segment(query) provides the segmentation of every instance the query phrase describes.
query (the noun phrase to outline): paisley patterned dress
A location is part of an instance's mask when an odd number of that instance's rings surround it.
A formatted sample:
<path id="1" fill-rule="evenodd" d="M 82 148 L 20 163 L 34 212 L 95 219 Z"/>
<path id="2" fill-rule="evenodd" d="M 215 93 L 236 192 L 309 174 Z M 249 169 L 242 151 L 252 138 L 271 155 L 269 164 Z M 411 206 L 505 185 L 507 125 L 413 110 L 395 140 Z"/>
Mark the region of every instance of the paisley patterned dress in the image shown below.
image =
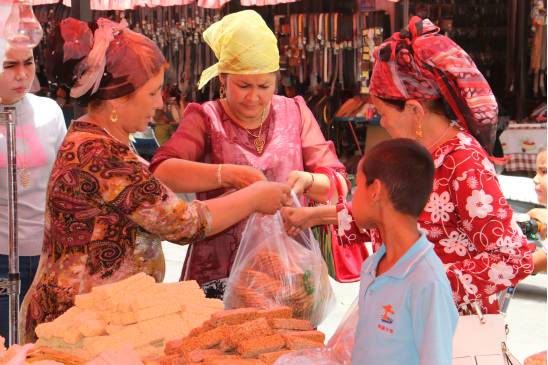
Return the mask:
<path id="1" fill-rule="evenodd" d="M 24 343 L 35 340 L 34 329 L 38 324 L 54 320 L 73 305 L 75 295 L 88 292 L 92 287 L 121 280 L 138 272 L 144 272 L 162 281 L 164 272 L 164 260 L 160 244 L 161 239 L 179 243 L 190 243 L 204 238 L 210 227 L 210 215 L 206 205 L 197 201 L 190 204 L 178 199 L 176 195 L 150 174 L 146 165 L 125 145 L 112 138 L 105 130 L 96 125 L 80 121 L 74 121 L 58 153 L 49 181 L 47 192 L 44 241 L 39 267 L 34 281 L 22 304 L 20 330 Z"/>

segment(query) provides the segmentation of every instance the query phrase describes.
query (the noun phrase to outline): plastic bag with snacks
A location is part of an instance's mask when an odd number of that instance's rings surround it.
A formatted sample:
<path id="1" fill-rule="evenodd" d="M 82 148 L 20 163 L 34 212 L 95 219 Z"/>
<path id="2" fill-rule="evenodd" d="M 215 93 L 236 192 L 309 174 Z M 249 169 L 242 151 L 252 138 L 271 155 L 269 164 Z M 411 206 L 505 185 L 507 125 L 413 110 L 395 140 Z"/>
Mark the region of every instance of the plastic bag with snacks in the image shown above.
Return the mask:
<path id="1" fill-rule="evenodd" d="M 324 319 L 334 304 L 334 297 L 326 265 L 322 258 L 319 247 L 310 230 L 303 232 L 296 240 L 286 234 L 281 216 L 278 212 L 275 216 L 255 214 L 248 221 L 228 280 L 224 298 L 225 309 L 248 307 L 267 309 L 280 306 L 288 306 L 292 308 L 294 317 L 309 320 L 316 326 Z"/>
<path id="2" fill-rule="evenodd" d="M 358 322 L 359 315 L 358 298 L 356 298 L 342 319 L 337 329 L 329 341 L 325 348 L 308 349 L 290 353 L 279 358 L 273 365 L 352 365 L 352 353 L 355 341 L 355 334 Z"/>

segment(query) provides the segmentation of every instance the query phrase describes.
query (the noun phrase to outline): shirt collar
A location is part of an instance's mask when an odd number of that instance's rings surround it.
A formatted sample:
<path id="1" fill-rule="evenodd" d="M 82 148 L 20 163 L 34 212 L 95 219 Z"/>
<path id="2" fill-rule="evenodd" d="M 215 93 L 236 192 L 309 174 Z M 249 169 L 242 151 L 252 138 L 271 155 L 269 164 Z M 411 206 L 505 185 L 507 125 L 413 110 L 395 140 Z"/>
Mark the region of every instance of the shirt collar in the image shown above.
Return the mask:
<path id="1" fill-rule="evenodd" d="M 402 279 L 406 277 L 412 270 L 426 253 L 432 249 L 433 249 L 433 245 L 426 238 L 425 234 L 421 233 L 420 237 L 396 263 L 396 264 L 383 274 L 383 276 L 387 276 Z M 386 247 L 383 243 L 371 261 L 363 268 L 363 272 L 370 275 L 375 276 L 375 272 L 379 262 L 386 252 Z"/>
<path id="2" fill-rule="evenodd" d="M 27 101 L 27 97 L 28 93 L 24 95 L 20 100 L 13 104 L 1 104 L 0 102 L 0 110 L 4 110 L 7 107 L 13 107 L 18 111 Z"/>

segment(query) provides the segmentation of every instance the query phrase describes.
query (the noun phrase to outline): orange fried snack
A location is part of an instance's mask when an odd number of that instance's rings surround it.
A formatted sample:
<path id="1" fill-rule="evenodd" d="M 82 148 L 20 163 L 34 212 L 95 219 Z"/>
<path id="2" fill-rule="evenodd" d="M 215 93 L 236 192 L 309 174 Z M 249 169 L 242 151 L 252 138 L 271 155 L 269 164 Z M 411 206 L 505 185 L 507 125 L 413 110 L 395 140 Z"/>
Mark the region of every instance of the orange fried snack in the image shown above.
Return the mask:
<path id="1" fill-rule="evenodd" d="M 303 331 L 309 331 L 314 329 L 310 321 L 306 320 L 290 318 L 273 318 L 268 320 L 269 325 L 274 329 L 298 330 Z"/>
<path id="2" fill-rule="evenodd" d="M 256 337 L 272 335 L 274 331 L 273 331 L 268 322 L 265 318 L 257 318 L 257 319 L 238 325 L 234 326 L 232 330 L 226 333 L 226 337 L 222 340 L 220 348 L 225 351 L 229 351 L 236 348 L 239 344 L 241 342 L 253 337 Z"/>
<path id="3" fill-rule="evenodd" d="M 325 334 L 319 331 L 314 330 L 312 331 L 289 331 L 281 332 L 278 334 L 282 335 L 285 339 L 297 337 L 303 338 L 322 343 L 323 344 L 325 340 Z"/>
<path id="4" fill-rule="evenodd" d="M 285 338 L 278 334 L 275 335 L 253 338 L 240 342 L 237 348 L 237 352 L 241 354 L 245 358 L 252 358 L 257 356 L 263 353 L 272 352 L 280 350 L 285 346 L 286 343 Z"/>
<path id="5" fill-rule="evenodd" d="M 181 338 L 177 339 L 166 342 L 164 350 L 165 355 L 177 354 L 179 353 L 179 349 L 183 344 L 185 339 Z"/>
<path id="6" fill-rule="evenodd" d="M 217 327 L 223 324 L 230 325 L 235 325 L 243 323 L 247 321 L 255 319 L 257 316 L 257 309 L 253 308 L 240 308 L 238 309 L 226 310 L 218 312 L 213 314 L 211 318 L 211 324 L 216 327 Z"/>
<path id="7" fill-rule="evenodd" d="M 257 313 L 258 317 L 263 317 L 268 319 L 275 318 L 292 318 L 293 313 L 292 308 L 291 308 L 287 306 L 281 306 L 273 308 L 266 310 L 259 310 Z"/>
<path id="8" fill-rule="evenodd" d="M 325 346 L 322 342 L 314 341 L 306 338 L 294 336 L 289 336 L 291 337 L 286 337 L 286 346 L 291 350 L 300 350 L 312 348 L 317 348 Z"/>
<path id="9" fill-rule="evenodd" d="M 188 353 L 184 355 L 185 364 L 191 362 L 195 362 L 197 363 L 202 362 L 209 359 L 214 358 L 221 356 L 225 355 L 224 354 L 221 350 L 217 349 L 202 349 L 198 350 L 195 350 Z"/>
<path id="10" fill-rule="evenodd" d="M 226 336 L 231 330 L 232 326 L 223 325 L 205 332 L 201 334 L 196 337 L 202 342 L 202 349 L 206 349 L 211 348 L 219 344 Z"/>

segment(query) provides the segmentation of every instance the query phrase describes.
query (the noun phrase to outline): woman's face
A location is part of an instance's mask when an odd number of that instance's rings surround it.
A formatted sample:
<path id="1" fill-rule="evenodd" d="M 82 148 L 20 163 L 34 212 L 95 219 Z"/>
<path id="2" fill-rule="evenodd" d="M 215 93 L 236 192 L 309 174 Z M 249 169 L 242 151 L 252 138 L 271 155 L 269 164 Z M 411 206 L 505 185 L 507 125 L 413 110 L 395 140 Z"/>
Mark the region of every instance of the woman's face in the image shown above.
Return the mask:
<path id="1" fill-rule="evenodd" d="M 3 65 L 4 71 L 0 75 L 0 98 L 3 104 L 13 104 L 19 101 L 30 89 L 35 76 L 35 66 L 32 49 L 22 48 L 10 48 L 6 53 Z"/>
<path id="2" fill-rule="evenodd" d="M 248 75 L 243 75 L 229 74 L 223 77 L 226 93 L 227 102 L 232 112 L 238 117 L 244 119 L 259 119 L 264 109 L 268 107 L 274 94 L 276 86 L 276 73 L 266 73 L 268 74 Z"/>
<path id="3" fill-rule="evenodd" d="M 535 189 L 538 198 L 538 202 L 545 205 L 547 204 L 547 179 L 546 172 L 547 174 L 546 155 L 546 151 L 545 151 L 538 154 L 537 159 L 537 165 L 536 176 L 534 177 Z"/>
<path id="4" fill-rule="evenodd" d="M 375 106 L 379 115 L 381 116 L 380 124 L 388 133 L 393 138 L 407 138 L 416 139 L 415 129 L 416 131 L 416 124 L 412 114 L 405 109 L 404 110 L 400 110 L 395 106 L 385 102 L 382 100 L 372 95 L 371 100 Z"/>
<path id="5" fill-rule="evenodd" d="M 161 91 L 164 78 L 164 70 L 162 69 L 157 75 L 153 77 L 142 86 L 138 90 L 128 97 L 119 98 L 111 101 L 113 107 L 115 108 L 118 115 L 118 122 L 124 131 L 128 133 L 132 133 L 145 130 L 154 115 L 156 110 L 163 108 L 163 101 Z"/>

